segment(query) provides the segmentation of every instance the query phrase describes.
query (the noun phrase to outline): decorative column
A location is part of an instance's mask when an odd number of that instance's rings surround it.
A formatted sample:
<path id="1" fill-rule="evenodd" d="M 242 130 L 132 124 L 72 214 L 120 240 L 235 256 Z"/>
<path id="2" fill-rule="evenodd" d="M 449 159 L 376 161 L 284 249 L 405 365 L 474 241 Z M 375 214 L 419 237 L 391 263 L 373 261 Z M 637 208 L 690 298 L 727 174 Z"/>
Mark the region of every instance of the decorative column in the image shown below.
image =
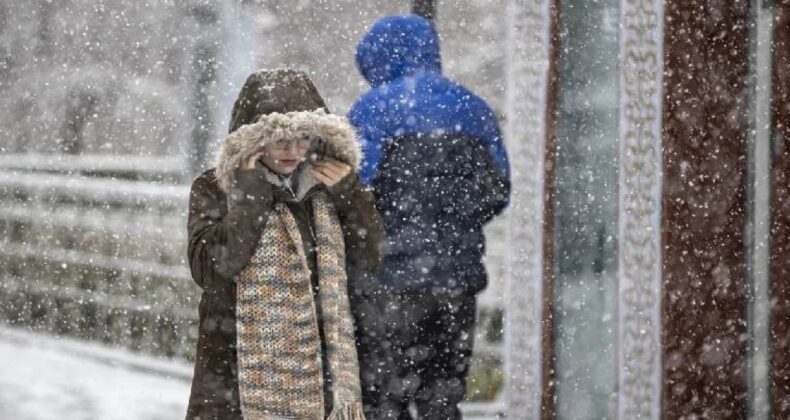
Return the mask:
<path id="1" fill-rule="evenodd" d="M 543 370 L 544 270 L 544 233 L 546 189 L 545 164 L 548 111 L 551 32 L 550 0 L 510 0 L 508 7 L 506 130 L 505 135 L 512 165 L 512 194 L 508 217 L 508 243 L 505 317 L 505 396 L 508 419 L 537 419 L 542 417 Z"/>
<path id="2" fill-rule="evenodd" d="M 772 165 L 771 169 L 772 177 L 771 182 L 772 188 L 771 199 L 770 284 L 772 295 L 772 307 L 770 339 L 771 345 L 770 383 L 771 413 L 773 419 L 783 419 L 790 418 L 790 280 L 790 208 L 790 1 L 776 1 L 774 5 L 775 11 L 773 49 L 773 115 L 771 151 Z"/>
<path id="3" fill-rule="evenodd" d="M 749 337 L 747 354 L 748 416 L 749 420 L 768 420 L 770 416 L 770 318 L 772 303 L 770 279 L 771 207 L 771 144 L 772 64 L 773 46 L 772 42 L 774 14 L 772 2 L 756 1 L 750 3 L 749 62 L 749 130 L 747 136 L 748 177 L 746 192 L 746 229 L 747 283 L 750 287 L 746 319 Z"/>
<path id="4" fill-rule="evenodd" d="M 663 0 L 620 0 L 621 17 L 619 85 L 619 127 L 618 294 L 618 373 L 617 419 L 658 419 L 660 415 L 661 377 L 661 224 L 662 156 L 661 152 L 663 52 Z"/>

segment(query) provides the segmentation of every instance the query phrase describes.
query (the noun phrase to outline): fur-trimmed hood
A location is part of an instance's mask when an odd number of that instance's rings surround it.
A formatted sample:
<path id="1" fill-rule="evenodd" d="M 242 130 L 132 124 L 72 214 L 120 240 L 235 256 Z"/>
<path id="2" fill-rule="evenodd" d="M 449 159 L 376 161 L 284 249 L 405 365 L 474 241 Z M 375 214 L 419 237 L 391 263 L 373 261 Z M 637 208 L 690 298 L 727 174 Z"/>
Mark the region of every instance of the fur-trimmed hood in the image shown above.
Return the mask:
<path id="1" fill-rule="evenodd" d="M 354 129 L 344 117 L 330 114 L 323 100 L 310 79 L 305 73 L 291 69 L 258 70 L 248 77 L 234 105 L 230 126 L 230 133 L 225 139 L 217 155 L 215 175 L 222 191 L 229 193 L 242 158 L 261 146 L 285 139 L 294 139 L 306 137 L 323 139 L 327 145 L 327 154 L 349 164 L 357 171 L 361 160 L 361 147 Z M 309 171 L 301 171 L 299 183 L 301 192 L 316 184 Z"/>
<path id="2" fill-rule="evenodd" d="M 244 125 L 227 136 L 217 156 L 215 173 L 221 189 L 227 194 L 233 182 L 235 173 L 241 162 L 242 158 L 261 146 L 285 139 L 293 139 L 306 137 L 315 137 L 323 139 L 327 144 L 327 155 L 347 163 L 357 172 L 360 165 L 361 155 L 361 146 L 352 127 L 344 117 L 330 114 L 321 109 L 313 111 L 301 111 L 285 113 L 274 113 L 261 116 L 256 123 Z M 299 191 L 306 191 L 315 183 L 309 171 L 300 171 Z"/>

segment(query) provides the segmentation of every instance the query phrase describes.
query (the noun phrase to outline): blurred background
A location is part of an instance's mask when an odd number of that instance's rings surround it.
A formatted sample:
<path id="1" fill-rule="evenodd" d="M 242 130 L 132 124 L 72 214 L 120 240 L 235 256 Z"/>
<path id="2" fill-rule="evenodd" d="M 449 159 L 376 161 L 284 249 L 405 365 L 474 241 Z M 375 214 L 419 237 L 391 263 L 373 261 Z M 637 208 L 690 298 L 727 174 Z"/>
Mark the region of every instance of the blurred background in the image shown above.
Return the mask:
<path id="1" fill-rule="evenodd" d="M 195 348 L 198 289 L 192 283 L 186 263 L 186 210 L 188 187 L 193 177 L 212 165 L 213 157 L 227 131 L 231 106 L 247 76 L 258 68 L 296 67 L 309 73 L 334 113 L 345 114 L 354 99 L 369 88 L 356 69 L 354 54 L 357 41 L 375 19 L 387 14 L 410 12 L 413 7 L 424 7 L 409 1 L 151 1 L 38 0 L 31 2 L 0 0 L 0 283 L 0 316 L 3 340 L 26 345 L 6 348 L 10 353 L 43 345 L 28 342 L 53 336 L 79 339 L 71 351 L 86 353 L 85 341 L 134 352 L 101 359 L 145 355 L 172 360 L 180 374 L 164 370 L 180 388 L 175 396 L 160 395 L 164 412 L 122 415 L 109 403 L 93 408 L 93 400 L 105 400 L 101 390 L 127 387 L 123 381 L 101 382 L 102 371 L 77 363 L 70 377 L 83 377 L 88 385 L 64 385 L 77 400 L 59 396 L 37 414 L 18 402 L 26 399 L 41 401 L 43 395 L 17 388 L 22 382 L 37 389 L 36 378 L 49 383 L 52 369 L 45 358 L 27 361 L 15 380 L 0 381 L 0 390 L 18 389 L 0 400 L 0 418 L 52 418 L 45 414 L 73 406 L 75 418 L 173 418 L 182 417 L 188 394 L 189 366 Z M 432 3 L 441 35 L 445 72 L 485 97 L 501 117 L 504 98 L 504 0 Z M 480 338 L 470 399 L 493 400 L 501 386 L 501 330 L 502 256 L 494 240 L 491 249 L 492 285 L 481 308 Z M 502 226 L 491 226 L 490 235 L 501 236 Z M 20 331 L 42 333 L 20 336 Z M 132 391 L 128 399 L 142 398 Z"/>
<path id="2" fill-rule="evenodd" d="M 417 10 L 432 16 L 442 41 L 443 73 L 472 89 L 491 104 L 503 127 L 513 169 L 513 200 L 507 213 L 486 227 L 489 286 L 480 298 L 474 359 L 464 408 L 468 418 L 593 419 L 770 419 L 790 418 L 790 25 L 790 2 L 783 0 L 545 0 L 389 1 L 311 0 L 28 0 L 0 0 L 0 359 L 0 419 L 170 419 L 184 416 L 195 344 L 198 291 L 186 266 L 186 204 L 190 180 L 209 166 L 227 130 L 232 104 L 247 75 L 259 68 L 294 67 L 308 72 L 334 113 L 344 115 L 355 98 L 368 89 L 353 60 L 356 43 L 370 24 L 383 15 Z"/>

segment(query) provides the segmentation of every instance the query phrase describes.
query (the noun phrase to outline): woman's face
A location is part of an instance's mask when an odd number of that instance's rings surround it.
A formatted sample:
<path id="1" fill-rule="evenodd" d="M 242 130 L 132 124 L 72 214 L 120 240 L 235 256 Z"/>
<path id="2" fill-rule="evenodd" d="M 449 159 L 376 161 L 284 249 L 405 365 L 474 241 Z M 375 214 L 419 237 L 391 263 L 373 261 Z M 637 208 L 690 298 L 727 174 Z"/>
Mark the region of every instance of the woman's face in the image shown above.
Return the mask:
<path id="1" fill-rule="evenodd" d="M 299 165 L 304 161 L 310 144 L 310 140 L 280 140 L 263 146 L 261 160 L 272 170 L 282 175 L 289 175 L 294 172 Z"/>

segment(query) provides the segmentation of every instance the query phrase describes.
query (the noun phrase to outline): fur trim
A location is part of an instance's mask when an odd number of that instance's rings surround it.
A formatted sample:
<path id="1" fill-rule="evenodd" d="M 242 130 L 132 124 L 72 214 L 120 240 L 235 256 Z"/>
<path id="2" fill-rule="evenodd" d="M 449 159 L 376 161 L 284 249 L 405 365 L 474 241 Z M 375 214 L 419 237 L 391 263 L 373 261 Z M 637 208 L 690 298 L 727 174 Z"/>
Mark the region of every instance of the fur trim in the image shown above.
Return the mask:
<path id="1" fill-rule="evenodd" d="M 366 420 L 363 411 L 362 404 L 358 402 L 352 402 L 350 403 L 335 403 L 333 410 L 327 420 Z"/>
<path id="2" fill-rule="evenodd" d="M 228 194 L 234 181 L 235 171 L 240 165 L 242 158 L 257 148 L 284 139 L 300 138 L 306 135 L 323 138 L 328 146 L 327 154 L 351 165 L 355 172 L 359 170 L 362 153 L 360 143 L 353 128 L 344 117 L 326 113 L 322 108 L 314 111 L 304 111 L 266 114 L 259 117 L 255 123 L 241 126 L 226 137 L 217 155 L 215 174 L 221 189 Z"/>

